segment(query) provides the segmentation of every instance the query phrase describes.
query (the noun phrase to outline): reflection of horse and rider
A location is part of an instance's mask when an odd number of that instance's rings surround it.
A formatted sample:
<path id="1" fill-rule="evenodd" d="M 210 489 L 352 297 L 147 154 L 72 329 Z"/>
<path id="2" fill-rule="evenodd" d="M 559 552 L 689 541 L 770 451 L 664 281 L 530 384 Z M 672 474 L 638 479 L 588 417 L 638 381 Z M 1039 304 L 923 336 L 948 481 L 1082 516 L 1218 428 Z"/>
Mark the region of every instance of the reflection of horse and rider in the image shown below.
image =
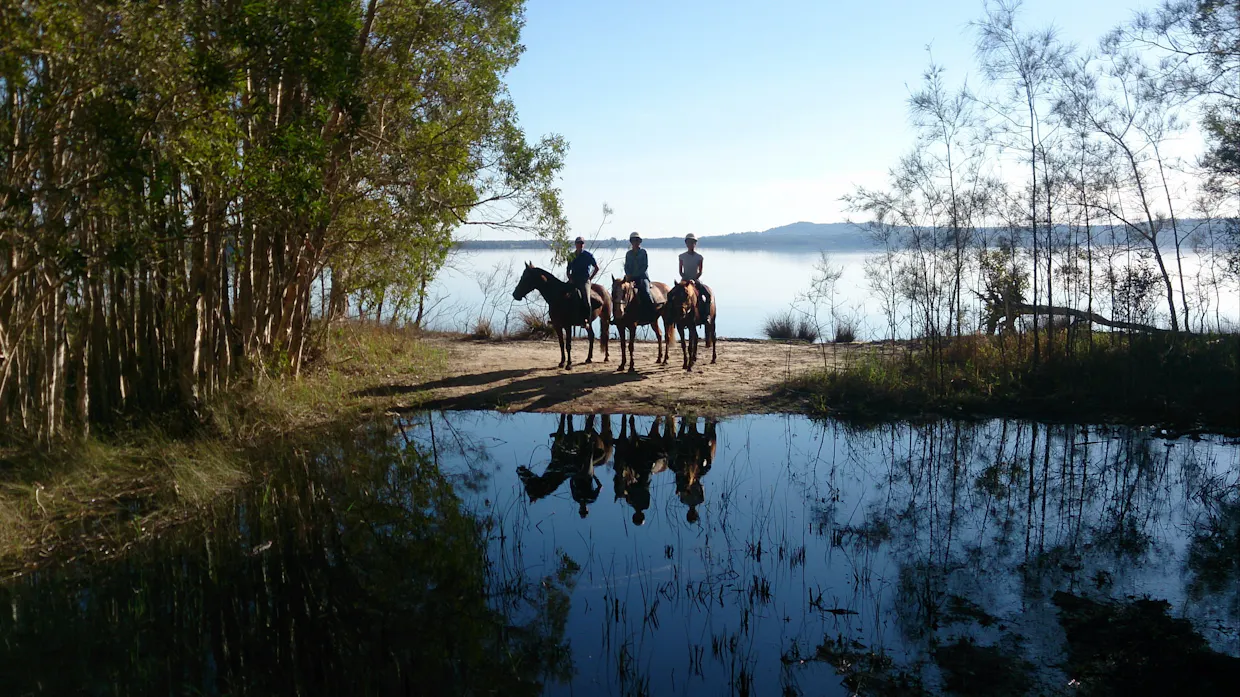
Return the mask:
<path id="1" fill-rule="evenodd" d="M 581 517 L 588 516 L 589 505 L 597 501 L 602 485 L 595 473 L 595 467 L 606 464 L 614 453 L 613 471 L 614 501 L 624 500 L 633 510 L 632 520 L 635 525 L 643 525 L 651 503 L 650 486 L 652 477 L 669 470 L 675 477 L 677 498 L 688 507 L 685 520 L 695 524 L 701 516 L 696 508 L 706 500 L 701 479 L 709 472 L 715 455 L 717 424 L 713 419 L 706 419 L 703 431 L 699 432 L 697 418 L 681 418 L 679 425 L 675 416 L 656 416 L 647 433 L 639 431 L 634 416 L 620 416 L 620 433 L 613 438 L 610 415 L 600 415 L 601 431 L 597 429 L 595 415 L 584 416 L 584 430 L 575 430 L 572 415 L 561 415 L 558 430 L 552 434 L 550 462 L 542 475 L 536 475 L 527 467 L 518 467 L 518 475 L 532 503 L 552 494 L 568 480 L 571 497 L 578 503 Z"/>

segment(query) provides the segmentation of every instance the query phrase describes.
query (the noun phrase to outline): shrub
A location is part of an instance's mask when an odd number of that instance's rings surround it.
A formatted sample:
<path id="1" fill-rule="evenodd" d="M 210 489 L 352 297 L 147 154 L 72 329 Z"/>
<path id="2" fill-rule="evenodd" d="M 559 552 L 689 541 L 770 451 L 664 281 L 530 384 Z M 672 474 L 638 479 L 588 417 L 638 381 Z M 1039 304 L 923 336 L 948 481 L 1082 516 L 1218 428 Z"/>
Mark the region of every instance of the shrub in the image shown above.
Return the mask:
<path id="1" fill-rule="evenodd" d="M 791 310 L 787 310 L 782 313 L 770 316 L 766 319 L 763 330 L 765 335 L 771 339 L 787 340 L 796 338 L 797 328 L 797 322 Z"/>
<path id="2" fill-rule="evenodd" d="M 532 339 L 545 339 L 554 336 L 555 332 L 545 311 L 528 308 L 521 311 L 518 316 L 519 328 L 515 334 L 515 338 Z"/>
<path id="3" fill-rule="evenodd" d="M 796 338 L 803 340 L 809 343 L 813 343 L 817 341 L 819 337 L 819 333 L 817 327 L 812 323 L 808 317 L 802 317 L 797 321 Z"/>
<path id="4" fill-rule="evenodd" d="M 856 328 L 854 322 L 849 319 L 842 319 L 836 321 L 834 332 L 834 337 L 833 341 L 836 343 L 850 343 L 856 341 Z"/>
<path id="5" fill-rule="evenodd" d="M 819 335 L 817 328 L 809 318 L 804 316 L 797 317 L 793 310 L 789 309 L 779 314 L 772 315 L 766 319 L 763 330 L 765 335 L 770 339 L 783 340 L 801 340 L 813 343 L 818 339 Z"/>
<path id="6" fill-rule="evenodd" d="M 490 318 L 480 317 L 476 322 L 474 329 L 470 334 L 470 338 L 484 340 L 488 340 L 493 338 L 494 332 Z"/>

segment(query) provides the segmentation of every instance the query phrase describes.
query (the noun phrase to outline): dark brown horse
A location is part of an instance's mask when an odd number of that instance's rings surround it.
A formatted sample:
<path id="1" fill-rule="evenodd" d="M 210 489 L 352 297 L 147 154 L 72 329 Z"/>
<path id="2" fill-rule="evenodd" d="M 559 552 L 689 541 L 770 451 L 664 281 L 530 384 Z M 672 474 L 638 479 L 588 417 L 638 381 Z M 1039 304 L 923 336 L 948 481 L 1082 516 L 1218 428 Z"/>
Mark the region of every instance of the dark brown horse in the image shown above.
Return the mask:
<path id="1" fill-rule="evenodd" d="M 675 326 L 680 337 L 683 361 L 682 367 L 686 370 L 691 370 L 697 359 L 698 334 L 697 325 L 704 325 L 706 346 L 712 349 L 711 364 L 716 363 L 717 354 L 715 328 L 716 324 L 716 310 L 715 295 L 708 286 L 705 287 L 709 297 L 709 308 L 699 307 L 699 292 L 692 281 L 680 281 L 668 294 L 667 312 L 668 318 Z"/>
<path id="2" fill-rule="evenodd" d="M 667 353 L 664 349 L 663 335 L 657 324 L 662 318 L 667 339 L 667 345 L 670 351 L 671 327 L 666 315 L 666 300 L 668 289 L 666 284 L 658 282 L 651 282 L 650 296 L 656 305 L 662 304 L 663 308 L 653 309 L 644 306 L 638 301 L 637 290 L 635 282 L 612 278 L 612 294 L 614 311 L 613 323 L 617 328 L 621 346 L 622 359 L 617 371 L 623 371 L 626 365 L 625 342 L 626 330 L 628 334 L 628 346 L 627 363 L 630 373 L 635 371 L 634 346 L 637 326 L 642 325 L 650 325 L 655 333 L 658 347 L 658 356 L 655 364 L 667 363 Z"/>
<path id="3" fill-rule="evenodd" d="M 597 317 L 600 323 L 600 345 L 604 355 L 604 362 L 609 360 L 609 325 L 611 318 L 611 297 L 601 285 L 590 283 L 590 316 L 583 316 L 579 294 L 574 286 L 527 262 L 524 272 L 513 294 L 514 300 L 522 300 L 533 290 L 538 290 L 549 306 L 549 316 L 559 341 L 561 356 L 559 367 L 572 369 L 571 345 L 572 341 L 572 327 L 584 326 L 589 340 L 589 349 L 585 363 L 592 362 L 595 335 L 591 323 Z"/>

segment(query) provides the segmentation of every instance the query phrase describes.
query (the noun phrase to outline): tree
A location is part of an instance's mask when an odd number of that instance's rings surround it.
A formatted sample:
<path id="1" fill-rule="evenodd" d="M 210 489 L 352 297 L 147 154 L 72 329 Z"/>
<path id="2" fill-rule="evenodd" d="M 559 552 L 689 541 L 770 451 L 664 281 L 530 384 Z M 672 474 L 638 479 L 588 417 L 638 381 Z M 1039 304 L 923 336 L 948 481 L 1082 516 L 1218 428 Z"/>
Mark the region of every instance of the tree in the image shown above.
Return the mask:
<path id="1" fill-rule="evenodd" d="M 323 335 L 311 328 L 344 312 L 351 292 L 407 305 L 440 267 L 456 226 L 477 223 L 523 229 L 565 248 L 565 226 L 555 182 L 567 146 L 557 135 L 527 142 L 502 79 L 521 54 L 522 3 L 517 0 L 467 0 L 456 2 L 317 0 L 156 4 L 115 0 L 92 7 L 22 1 L 0 7 L 0 149 L 0 427 L 50 440 L 60 433 L 138 410 L 195 410 L 213 393 L 255 370 L 298 371 Z M 314 304 L 314 284 L 332 287 L 328 302 Z"/>

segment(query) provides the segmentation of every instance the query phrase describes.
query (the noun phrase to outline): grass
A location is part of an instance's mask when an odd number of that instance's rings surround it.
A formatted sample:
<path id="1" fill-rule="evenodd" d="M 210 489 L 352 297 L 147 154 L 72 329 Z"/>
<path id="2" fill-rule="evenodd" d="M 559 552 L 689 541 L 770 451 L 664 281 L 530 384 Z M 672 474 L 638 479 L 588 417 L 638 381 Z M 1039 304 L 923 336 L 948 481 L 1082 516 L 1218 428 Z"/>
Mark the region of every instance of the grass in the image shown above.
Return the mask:
<path id="1" fill-rule="evenodd" d="M 251 479 L 264 466 L 259 454 L 265 443 L 359 418 L 417 398 L 392 383 L 404 385 L 433 374 L 442 364 L 443 357 L 420 342 L 417 333 L 362 323 L 342 323 L 331 328 L 324 349 L 299 377 L 272 378 L 261 375 L 211 399 L 204 407 L 202 421 L 186 435 L 180 427 L 170 429 L 155 420 L 123 431 L 89 436 L 44 449 L 21 443 L 0 448 L 0 573 L 37 567 L 48 559 L 65 560 L 86 553 L 108 555 L 173 524 Z"/>
<path id="2" fill-rule="evenodd" d="M 547 339 L 555 336 L 555 331 L 549 320 L 546 310 L 527 308 L 520 312 L 518 316 L 519 327 L 512 338 L 523 339 Z"/>
<path id="3" fill-rule="evenodd" d="M 862 355 L 840 371 L 820 370 L 790 380 L 785 387 L 810 397 L 816 412 L 850 414 L 864 418 L 912 418 L 962 414 L 1016 416 L 1054 420 L 1119 421 L 1240 430 L 1240 335 L 1126 335 L 1105 333 L 1069 335 L 1061 331 L 1054 334 L 1053 352 L 1048 354 L 1045 334 L 1038 363 L 1033 361 L 1031 335 L 996 337 L 972 336 L 946 340 L 939 346 L 924 344 L 899 356 Z"/>
<path id="4" fill-rule="evenodd" d="M 812 322 L 805 316 L 798 316 L 790 309 L 781 313 L 770 316 L 764 321 L 763 332 L 769 339 L 782 340 L 800 340 L 813 343 L 819 339 L 819 332 Z"/>

